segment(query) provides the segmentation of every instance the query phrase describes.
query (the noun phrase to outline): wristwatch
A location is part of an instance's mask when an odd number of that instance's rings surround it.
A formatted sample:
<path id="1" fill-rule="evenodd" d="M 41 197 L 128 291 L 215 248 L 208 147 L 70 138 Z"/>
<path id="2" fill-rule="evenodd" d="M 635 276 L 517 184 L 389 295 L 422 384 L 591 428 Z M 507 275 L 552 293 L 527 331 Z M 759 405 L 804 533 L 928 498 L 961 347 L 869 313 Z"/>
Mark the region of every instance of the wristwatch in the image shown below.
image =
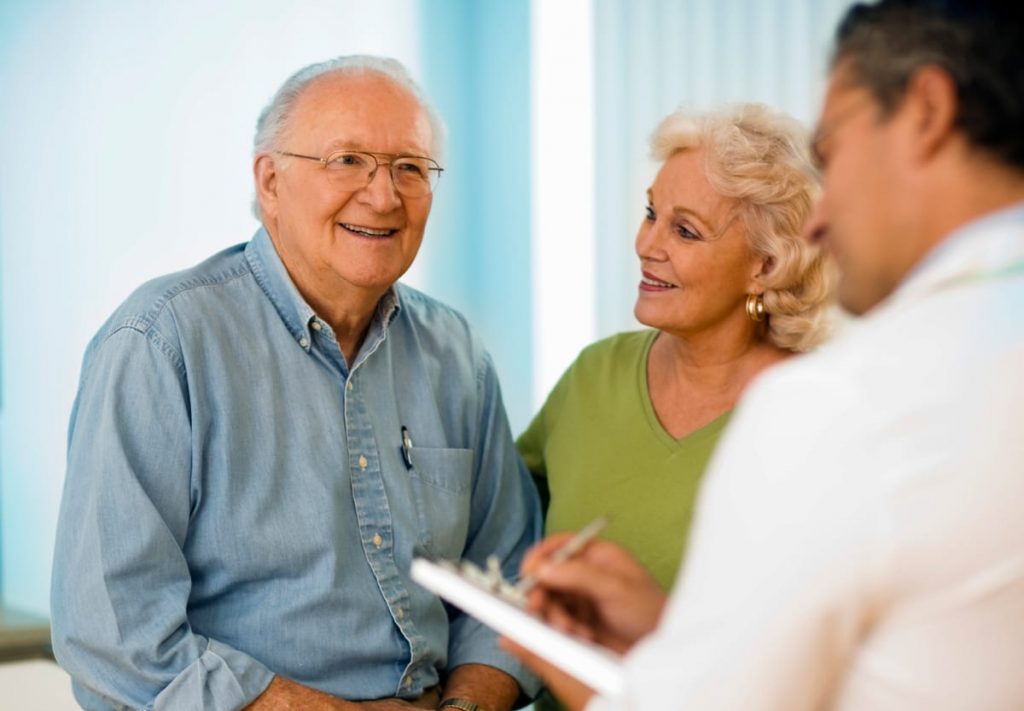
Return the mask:
<path id="1" fill-rule="evenodd" d="M 448 709 L 457 709 L 461 711 L 485 711 L 485 709 L 478 704 L 474 702 L 459 698 L 447 698 L 441 702 L 438 708 L 439 710 Z"/>

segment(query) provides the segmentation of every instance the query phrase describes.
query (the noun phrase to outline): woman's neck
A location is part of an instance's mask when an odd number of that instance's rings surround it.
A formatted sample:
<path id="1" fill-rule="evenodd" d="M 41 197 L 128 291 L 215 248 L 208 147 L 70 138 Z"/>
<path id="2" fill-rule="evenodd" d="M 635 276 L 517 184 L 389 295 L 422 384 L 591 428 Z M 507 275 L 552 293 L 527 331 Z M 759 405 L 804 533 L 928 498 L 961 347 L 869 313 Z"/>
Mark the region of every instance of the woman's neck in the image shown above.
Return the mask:
<path id="1" fill-rule="evenodd" d="M 755 336 L 743 342 L 720 343 L 698 342 L 676 335 L 660 332 L 651 348 L 647 365 L 647 376 L 649 395 L 656 414 L 664 428 L 675 440 L 699 429 L 733 408 L 750 382 L 767 368 L 789 357 L 791 353 Z"/>

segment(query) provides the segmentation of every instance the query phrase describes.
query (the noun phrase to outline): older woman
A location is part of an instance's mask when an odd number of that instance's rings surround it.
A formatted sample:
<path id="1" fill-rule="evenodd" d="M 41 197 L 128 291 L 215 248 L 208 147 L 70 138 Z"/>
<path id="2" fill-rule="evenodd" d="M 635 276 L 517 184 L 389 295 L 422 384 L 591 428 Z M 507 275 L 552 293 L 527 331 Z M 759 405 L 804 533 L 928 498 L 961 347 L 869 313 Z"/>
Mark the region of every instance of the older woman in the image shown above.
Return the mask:
<path id="1" fill-rule="evenodd" d="M 817 191 L 815 171 L 809 161 L 805 134 L 796 122 L 761 105 L 743 105 L 720 113 L 700 115 L 673 113 L 660 124 L 652 137 L 652 153 L 663 164 L 647 193 L 645 213 L 635 240 L 640 272 L 635 316 L 651 329 L 620 334 L 586 347 L 558 383 L 518 444 L 547 501 L 546 532 L 578 529 L 603 513 L 612 521 L 603 535 L 626 546 L 668 590 L 682 561 L 695 496 L 702 473 L 742 391 L 762 370 L 818 343 L 825 334 L 824 308 L 830 292 L 831 271 L 820 251 L 801 240 L 800 231 Z"/>

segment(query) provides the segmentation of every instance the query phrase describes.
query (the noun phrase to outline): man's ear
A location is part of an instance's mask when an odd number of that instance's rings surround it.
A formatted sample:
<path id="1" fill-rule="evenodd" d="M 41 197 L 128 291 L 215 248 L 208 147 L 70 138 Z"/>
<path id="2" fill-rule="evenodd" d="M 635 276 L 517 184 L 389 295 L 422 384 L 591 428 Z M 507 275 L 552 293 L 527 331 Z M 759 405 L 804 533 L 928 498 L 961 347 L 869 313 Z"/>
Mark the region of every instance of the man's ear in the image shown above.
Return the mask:
<path id="1" fill-rule="evenodd" d="M 909 79 L 900 113 L 905 112 L 914 157 L 923 161 L 929 160 L 943 148 L 954 134 L 957 111 L 959 102 L 955 84 L 948 72 L 938 66 L 926 65 L 915 71 Z"/>
<path id="2" fill-rule="evenodd" d="M 277 194 L 277 167 L 272 156 L 268 154 L 260 154 L 256 159 L 253 166 L 256 195 L 261 211 L 265 218 L 269 220 L 276 216 Z"/>

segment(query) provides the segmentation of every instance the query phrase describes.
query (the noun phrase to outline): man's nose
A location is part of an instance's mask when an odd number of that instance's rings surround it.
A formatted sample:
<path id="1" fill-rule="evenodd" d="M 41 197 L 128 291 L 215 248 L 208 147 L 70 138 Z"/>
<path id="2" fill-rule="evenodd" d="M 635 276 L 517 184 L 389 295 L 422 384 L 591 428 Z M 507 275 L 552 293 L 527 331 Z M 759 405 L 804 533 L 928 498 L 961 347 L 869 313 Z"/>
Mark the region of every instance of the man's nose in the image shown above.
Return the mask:
<path id="1" fill-rule="evenodd" d="M 820 243 L 824 237 L 827 229 L 827 223 L 823 201 L 821 198 L 815 204 L 811 212 L 805 221 L 802 231 L 802 236 L 808 243 L 815 244 Z"/>
<path id="2" fill-rule="evenodd" d="M 379 212 L 390 212 L 401 205 L 401 200 L 393 181 L 389 164 L 379 164 L 371 176 L 369 182 L 361 192 L 366 202 L 374 209 Z"/>

